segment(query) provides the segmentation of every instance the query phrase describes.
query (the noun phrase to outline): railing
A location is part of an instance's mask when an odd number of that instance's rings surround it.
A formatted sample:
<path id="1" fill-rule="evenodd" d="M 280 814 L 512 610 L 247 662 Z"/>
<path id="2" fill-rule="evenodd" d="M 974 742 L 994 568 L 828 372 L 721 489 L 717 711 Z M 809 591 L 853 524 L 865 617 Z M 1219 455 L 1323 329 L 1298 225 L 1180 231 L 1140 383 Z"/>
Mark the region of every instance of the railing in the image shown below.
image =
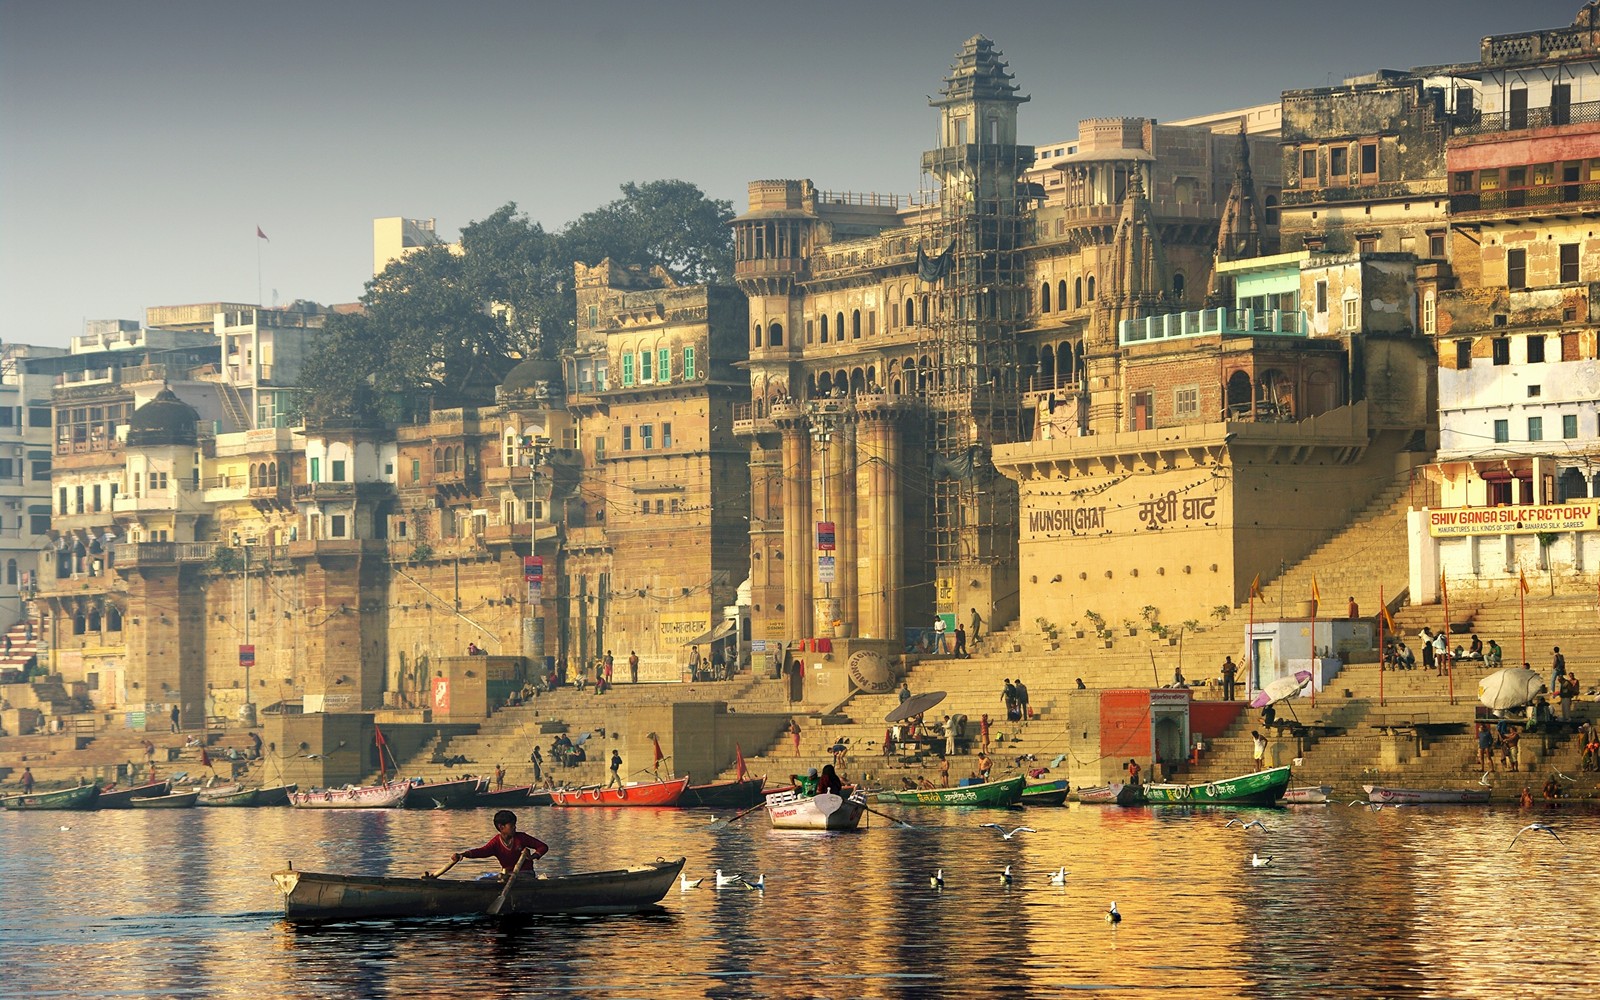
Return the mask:
<path id="1" fill-rule="evenodd" d="M 1517 188 L 1506 188 L 1468 193 L 1453 194 L 1450 199 L 1450 209 L 1452 213 L 1507 210 L 1529 207 L 1544 207 L 1600 201 L 1600 183 L 1559 183 Z"/>
<path id="2" fill-rule="evenodd" d="M 1303 314 L 1294 310 L 1241 310 L 1218 308 L 1176 313 L 1122 321 L 1119 325 L 1119 343 L 1123 345 L 1214 334 L 1256 334 L 1302 336 L 1306 333 Z"/>
<path id="3" fill-rule="evenodd" d="M 1453 134 L 1458 136 L 1487 134 L 1575 124 L 1591 124 L 1600 122 L 1600 100 L 1568 104 L 1495 112 L 1481 112 L 1476 121 L 1456 128 Z"/>
<path id="4" fill-rule="evenodd" d="M 1068 374 L 1061 375 L 1035 376 L 1029 378 L 1026 391 L 1035 392 L 1063 391 L 1068 392 L 1079 392 L 1082 388 L 1076 376 Z"/>
<path id="5" fill-rule="evenodd" d="M 108 565 L 165 564 L 184 562 L 203 562 L 210 559 L 216 547 L 214 542 L 117 542 L 107 546 L 109 556 Z"/>
<path id="6" fill-rule="evenodd" d="M 294 500 L 347 498 L 355 496 L 355 484 L 350 482 L 320 482 L 316 483 L 294 484 L 293 489 Z"/>
<path id="7" fill-rule="evenodd" d="M 874 207 L 884 207 L 898 209 L 910 202 L 899 195 L 870 192 L 840 192 L 826 191 L 817 193 L 816 200 L 818 204 L 851 205 Z"/>

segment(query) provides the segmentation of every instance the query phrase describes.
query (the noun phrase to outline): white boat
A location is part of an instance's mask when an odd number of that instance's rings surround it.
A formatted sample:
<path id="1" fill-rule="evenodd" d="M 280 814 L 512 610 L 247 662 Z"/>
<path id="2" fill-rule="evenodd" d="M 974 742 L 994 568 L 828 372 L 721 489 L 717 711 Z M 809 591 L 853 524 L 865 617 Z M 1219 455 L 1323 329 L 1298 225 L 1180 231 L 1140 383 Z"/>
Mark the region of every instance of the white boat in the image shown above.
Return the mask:
<path id="1" fill-rule="evenodd" d="M 1333 791 L 1332 786 L 1320 785 L 1322 786 L 1303 786 L 1286 789 L 1281 800 L 1284 804 L 1323 804 L 1328 802 Z"/>
<path id="2" fill-rule="evenodd" d="M 765 804 L 772 826 L 777 829 L 848 831 L 857 829 L 867 807 L 863 793 L 857 791 L 847 798 L 833 793 L 822 793 L 815 796 L 801 796 L 791 787 L 767 794 Z"/>
<path id="3" fill-rule="evenodd" d="M 412 785 L 408 782 L 391 782 L 385 784 L 370 786 L 349 786 L 339 789 L 326 789 L 291 793 L 289 797 L 291 806 L 298 808 L 336 809 L 361 808 L 402 808 Z"/>
<path id="4" fill-rule="evenodd" d="M 1363 789 L 1368 793 L 1370 803 L 1411 805 L 1448 804 L 1483 804 L 1489 802 L 1490 790 L 1486 788 L 1464 789 L 1426 788 L 1427 789 L 1389 787 L 1364 784 Z"/>

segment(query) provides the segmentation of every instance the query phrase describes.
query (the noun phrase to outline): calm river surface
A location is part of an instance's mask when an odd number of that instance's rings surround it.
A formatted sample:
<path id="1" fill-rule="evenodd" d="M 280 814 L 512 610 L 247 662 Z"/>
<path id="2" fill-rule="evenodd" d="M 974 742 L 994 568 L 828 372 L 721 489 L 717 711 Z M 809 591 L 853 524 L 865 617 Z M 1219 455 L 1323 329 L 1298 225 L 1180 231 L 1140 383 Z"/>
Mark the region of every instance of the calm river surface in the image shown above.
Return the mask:
<path id="1" fill-rule="evenodd" d="M 673 889 L 656 915 L 539 921 L 505 928 L 483 921 L 387 922 L 307 930 L 285 924 L 270 873 L 290 860 L 303 870 L 415 875 L 490 837 L 489 811 L 308 812 L 286 809 L 0 814 L 0 996 L 471 999 L 511 996 L 632 997 L 1015 997 L 1061 995 L 1241 997 L 1573 997 L 1592 989 L 1600 970 L 1600 816 L 1501 809 L 1316 807 L 1206 812 L 1073 806 L 1024 812 L 891 809 L 919 825 L 908 830 L 878 818 L 856 836 L 772 831 L 761 812 L 718 829 L 702 811 L 522 809 L 522 827 L 551 843 L 550 874 L 684 854 L 693 877 L 719 869 L 766 876 L 766 893 Z M 1565 845 L 1544 834 L 1512 835 L 1533 818 L 1556 824 Z M 1007 842 L 980 822 L 1036 827 Z M 1233 817 L 1262 819 L 1268 832 L 1223 827 Z M 1113 899 L 1125 917 L 1115 930 L 1103 918 Z M 1066 886 L 1051 887 L 1049 873 L 1065 864 Z M 942 866 L 947 887 L 933 890 L 928 877 Z M 1271 866 L 1251 867 L 1251 853 L 1272 857 Z M 999 876 L 1008 863 L 1016 876 L 1008 888 Z"/>

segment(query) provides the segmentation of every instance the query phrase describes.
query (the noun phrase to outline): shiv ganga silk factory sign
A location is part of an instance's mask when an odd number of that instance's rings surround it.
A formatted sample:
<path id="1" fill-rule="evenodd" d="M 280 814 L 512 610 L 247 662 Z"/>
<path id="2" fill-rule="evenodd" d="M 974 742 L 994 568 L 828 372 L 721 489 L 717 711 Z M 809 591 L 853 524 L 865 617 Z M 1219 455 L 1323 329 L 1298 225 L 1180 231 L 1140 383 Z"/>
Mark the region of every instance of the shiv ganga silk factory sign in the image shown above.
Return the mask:
<path id="1" fill-rule="evenodd" d="M 1458 537 L 1463 536 L 1600 530 L 1600 503 L 1589 501 L 1550 505 L 1436 509 L 1428 511 L 1429 532 L 1434 537 Z"/>

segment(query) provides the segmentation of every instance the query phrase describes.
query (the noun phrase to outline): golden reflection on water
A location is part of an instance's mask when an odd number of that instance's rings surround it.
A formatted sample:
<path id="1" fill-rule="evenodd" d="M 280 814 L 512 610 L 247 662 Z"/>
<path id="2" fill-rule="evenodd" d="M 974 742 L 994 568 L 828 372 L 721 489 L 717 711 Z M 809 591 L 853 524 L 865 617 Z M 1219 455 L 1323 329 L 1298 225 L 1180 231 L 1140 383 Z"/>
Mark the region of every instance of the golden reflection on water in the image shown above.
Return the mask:
<path id="1" fill-rule="evenodd" d="M 669 892 L 663 913 L 641 917 L 552 919 L 507 926 L 468 920 L 298 928 L 285 924 L 269 873 L 292 860 L 299 869 L 413 875 L 442 867 L 453 851 L 488 840 L 490 812 L 303 812 L 286 809 L 10 814 L 0 817 L 0 893 L 9 963 L 1 993 L 20 996 L 43 994 L 266 998 L 538 995 L 680 997 L 971 997 L 1112 993 L 1132 997 L 1179 991 L 1206 997 L 1480 997 L 1514 984 L 1519 997 L 1567 996 L 1590 980 L 1585 956 L 1600 948 L 1600 877 L 1594 863 L 1600 816 L 1554 814 L 1565 844 L 1544 836 L 1507 843 L 1530 816 L 1507 809 L 1359 809 L 1336 805 L 1322 808 L 1202 812 L 1084 807 L 1006 812 L 888 808 L 918 825 L 909 830 L 872 816 L 870 829 L 853 836 L 772 831 L 759 812 L 723 829 L 709 826 L 710 813 L 667 810 L 521 810 L 523 827 L 553 844 L 548 873 L 684 854 L 701 889 Z M 711 872 L 717 868 L 767 877 L 767 892 L 713 890 Z M 1008 841 L 979 823 L 1034 826 Z M 1235 816 L 1267 823 L 1266 832 L 1225 827 Z M 1050 886 L 1048 874 L 1064 865 L 1071 873 L 1062 887 Z M 1125 917 L 1115 929 L 1103 917 L 1113 900 Z M 942 867 L 946 888 L 934 890 L 927 878 Z M 1251 867 L 1251 853 L 1272 857 L 1269 867 Z M 451 875 L 476 875 L 465 861 Z"/>

